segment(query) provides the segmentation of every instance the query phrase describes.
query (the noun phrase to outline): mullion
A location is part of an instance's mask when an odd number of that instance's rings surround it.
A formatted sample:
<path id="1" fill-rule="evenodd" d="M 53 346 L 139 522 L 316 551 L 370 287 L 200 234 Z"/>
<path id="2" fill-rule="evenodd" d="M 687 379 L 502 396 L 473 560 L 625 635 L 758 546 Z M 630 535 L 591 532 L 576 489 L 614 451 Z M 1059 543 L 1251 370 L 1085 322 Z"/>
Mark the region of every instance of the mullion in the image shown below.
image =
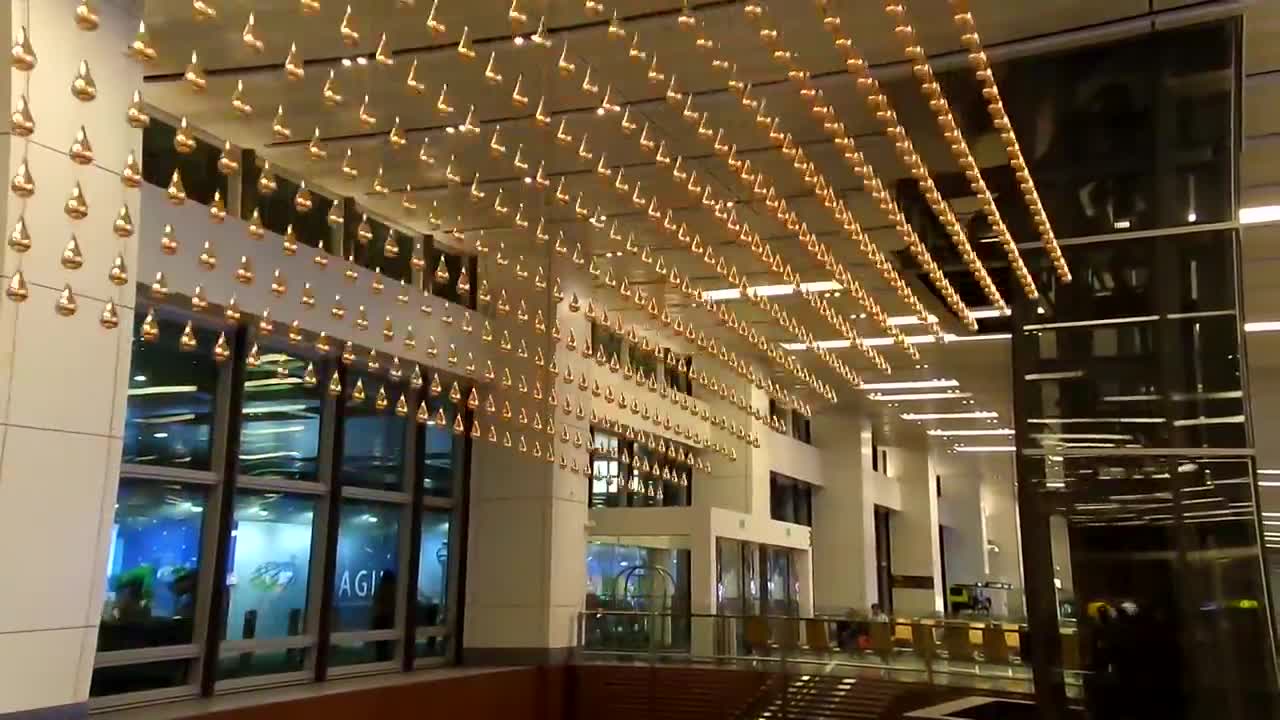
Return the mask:
<path id="1" fill-rule="evenodd" d="M 328 674 L 329 653 L 333 622 L 334 584 L 336 574 L 338 533 L 340 528 L 341 476 L 342 447 L 344 440 L 344 394 L 335 394 L 327 394 L 328 400 L 325 407 L 330 421 L 327 425 L 322 421 L 322 455 L 320 467 L 321 480 L 329 490 L 324 521 L 325 530 L 319 606 L 319 615 L 316 626 L 315 665 L 315 680 L 324 681 Z M 349 374 L 345 365 L 336 362 L 334 368 L 344 392 L 349 380 Z M 328 438 L 324 437 L 327 426 Z"/>
<path id="2" fill-rule="evenodd" d="M 409 458 L 402 470 L 404 487 L 410 492 L 408 532 L 406 586 L 402 596 L 405 600 L 401 618 L 403 622 L 401 668 L 405 671 L 411 670 L 416 657 L 416 644 L 415 637 L 417 609 L 416 604 L 421 548 L 420 536 L 422 527 L 424 484 L 419 477 L 419 469 L 425 466 L 426 445 L 423 426 L 413 420 L 414 412 L 422 394 L 422 389 L 409 387 L 404 390 L 411 420 L 406 423 L 406 436 L 403 457 Z"/>

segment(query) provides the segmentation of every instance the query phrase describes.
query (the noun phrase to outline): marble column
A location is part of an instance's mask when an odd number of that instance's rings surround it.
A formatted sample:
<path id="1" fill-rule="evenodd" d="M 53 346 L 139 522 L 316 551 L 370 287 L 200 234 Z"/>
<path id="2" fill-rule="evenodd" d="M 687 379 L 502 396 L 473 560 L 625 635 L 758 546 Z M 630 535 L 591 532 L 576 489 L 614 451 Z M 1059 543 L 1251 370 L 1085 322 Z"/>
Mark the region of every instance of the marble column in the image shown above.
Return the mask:
<path id="1" fill-rule="evenodd" d="M 0 593 L 0 716 L 73 716 L 85 713 L 105 581 L 105 565 L 120 463 L 136 277 L 116 286 L 107 275 L 118 255 L 128 269 L 136 268 L 136 239 L 119 239 L 111 227 L 123 203 L 139 222 L 137 192 L 121 185 L 120 174 L 129 153 L 141 151 L 141 133 L 125 123 L 125 112 L 134 91 L 141 88 L 142 70 L 121 52 L 136 31 L 137 19 L 116 4 L 96 3 L 102 23 L 94 33 L 79 29 L 74 21 L 75 0 L 12 1 L 2 14 L 6 37 L 15 38 L 26 29 L 38 60 L 31 71 L 7 70 L 7 116 L 25 95 L 36 127 L 28 138 L 6 132 L 0 139 L 9 178 L 25 162 L 34 181 L 34 195 L 24 199 L 8 189 L 3 196 L 6 235 L 22 217 L 31 237 L 30 249 L 19 254 L 10 243 L 3 251 L 0 272 L 7 286 L 20 270 L 30 294 L 23 303 L 0 297 L 0 572 L 6 590 Z M 72 95 L 72 81 L 83 62 L 96 82 L 97 97 L 88 103 Z M 94 154 L 88 165 L 73 162 L 68 152 L 82 127 Z M 70 270 L 61 261 L 63 250 L 74 233 L 83 252 L 83 266 Z M 77 221 L 64 212 L 64 204 L 78 185 L 89 212 Z M 69 286 L 78 308 L 65 317 L 54 310 L 64 289 Z M 115 303 L 119 327 L 107 329 L 99 321 L 108 302 Z"/>

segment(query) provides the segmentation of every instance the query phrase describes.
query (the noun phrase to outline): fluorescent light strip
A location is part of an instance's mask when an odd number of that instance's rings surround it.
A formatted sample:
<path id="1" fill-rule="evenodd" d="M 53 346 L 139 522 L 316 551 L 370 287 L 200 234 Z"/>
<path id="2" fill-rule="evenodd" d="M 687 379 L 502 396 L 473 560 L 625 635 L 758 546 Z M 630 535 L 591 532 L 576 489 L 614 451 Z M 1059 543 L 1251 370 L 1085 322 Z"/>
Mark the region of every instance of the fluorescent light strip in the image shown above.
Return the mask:
<path id="1" fill-rule="evenodd" d="M 958 452 L 975 453 L 1005 453 L 1016 452 L 1016 446 L 960 446 L 955 448 Z"/>
<path id="2" fill-rule="evenodd" d="M 1280 321 L 1257 321 L 1253 322 L 1245 322 L 1244 329 L 1246 333 L 1261 332 L 1267 332 L 1280 331 Z"/>
<path id="3" fill-rule="evenodd" d="M 922 400 L 962 399 L 971 397 L 972 393 L 951 391 L 952 392 L 926 392 L 922 393 L 886 394 L 877 393 L 868 395 L 870 399 L 878 401 Z"/>
<path id="4" fill-rule="evenodd" d="M 1083 370 L 1073 370 L 1071 371 L 1066 371 L 1039 373 L 1033 373 L 1025 374 L 1024 379 L 1028 381 L 1055 380 L 1064 379 L 1074 379 L 1084 377 L 1085 373 Z"/>
<path id="5" fill-rule="evenodd" d="M 794 293 L 796 289 L 795 285 L 783 284 L 765 285 L 747 287 L 747 295 L 763 297 L 789 295 Z M 737 288 L 726 288 L 702 291 L 701 295 L 705 300 L 717 301 L 737 299 L 742 298 L 742 291 Z M 829 281 L 815 281 L 800 283 L 800 289 L 809 292 L 824 292 L 841 290 L 842 286 L 838 282 L 827 280 Z"/>
<path id="6" fill-rule="evenodd" d="M 1266 206 L 1257 206 L 1240 208 L 1238 216 L 1238 220 L 1240 224 L 1256 224 L 1280 221 L 1280 205 L 1268 205 Z"/>
<path id="7" fill-rule="evenodd" d="M 1177 420 L 1172 423 L 1175 427 L 1198 426 L 1209 425 L 1232 424 L 1244 423 L 1246 418 L 1242 415 L 1235 415 L 1231 416 L 1209 417 L 1201 417 Z"/>
<path id="8" fill-rule="evenodd" d="M 984 436 L 995 436 L 999 435 L 1008 436 L 1013 435 L 1015 431 L 1009 428 L 1001 428 L 997 429 L 948 430 L 938 429 L 931 429 L 926 432 L 929 436 L 951 437 Z"/>
<path id="9" fill-rule="evenodd" d="M 859 387 L 864 390 L 887 390 L 910 389 L 943 388 L 958 387 L 958 380 L 947 378 L 926 380 L 871 383 L 864 383 Z"/>
<path id="10" fill-rule="evenodd" d="M 1046 424 L 1071 424 L 1092 423 L 1103 424 L 1108 423 L 1125 424 L 1158 424 L 1166 422 L 1165 418 L 1143 417 L 1133 417 L 1129 418 L 1033 418 L 1028 420 L 1029 423 Z"/>
<path id="11" fill-rule="evenodd" d="M 1011 333 L 991 333 L 962 336 L 946 333 L 944 337 L 944 343 L 1007 340 L 1011 338 Z M 829 349 L 847 348 L 852 346 L 852 341 L 845 339 L 827 340 L 816 341 L 815 345 L 820 348 Z M 864 345 L 868 347 L 880 347 L 889 346 L 895 344 L 893 338 L 885 337 L 863 338 Z M 912 335 L 905 338 L 909 344 L 932 344 L 938 341 L 934 335 Z M 807 343 L 792 342 L 781 344 L 784 349 L 796 351 L 810 349 Z"/>
<path id="12" fill-rule="evenodd" d="M 899 416 L 905 420 L 932 420 L 955 419 L 986 419 L 998 417 L 998 413 L 991 411 L 967 411 L 969 412 L 933 413 L 904 413 Z"/>

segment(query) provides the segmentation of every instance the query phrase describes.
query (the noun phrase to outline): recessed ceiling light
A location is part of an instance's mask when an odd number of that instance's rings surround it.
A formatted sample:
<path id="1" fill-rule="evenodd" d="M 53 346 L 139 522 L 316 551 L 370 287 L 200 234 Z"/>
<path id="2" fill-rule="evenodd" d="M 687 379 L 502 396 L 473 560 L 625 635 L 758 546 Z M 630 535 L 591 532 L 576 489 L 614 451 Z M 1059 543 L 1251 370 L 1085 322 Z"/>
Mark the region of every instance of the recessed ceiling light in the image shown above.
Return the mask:
<path id="1" fill-rule="evenodd" d="M 883 394 L 872 394 L 868 396 L 871 400 L 884 401 L 917 400 L 927 400 L 958 399 L 971 397 L 971 393 L 963 393 L 956 391 L 949 391 L 947 392 L 930 392 L 916 393 L 894 394 L 887 395 Z"/>
<path id="2" fill-rule="evenodd" d="M 1016 446 L 960 446 L 955 448 L 958 452 L 975 453 L 1007 453 L 1016 452 Z"/>
<path id="3" fill-rule="evenodd" d="M 993 428 L 991 429 L 973 429 L 959 430 L 931 429 L 927 431 L 927 435 L 934 436 L 946 437 L 977 436 L 1010 435 L 1014 435 L 1014 430 L 1009 428 Z"/>
<path id="4" fill-rule="evenodd" d="M 522 46 L 525 42 L 524 36 L 520 35 L 516 35 L 513 39 L 513 43 L 518 46 Z"/>
<path id="5" fill-rule="evenodd" d="M 341 63 L 344 67 L 352 67 L 352 60 L 349 58 L 342 58 Z"/>
<path id="6" fill-rule="evenodd" d="M 360 65 L 365 65 L 368 63 L 368 59 L 364 56 L 360 56 L 356 58 L 356 62 Z"/>
<path id="7" fill-rule="evenodd" d="M 861 384 L 860 388 L 866 390 L 886 390 L 909 389 L 939 388 L 958 387 L 959 383 L 955 379 L 945 378 L 927 380 L 868 383 Z"/>

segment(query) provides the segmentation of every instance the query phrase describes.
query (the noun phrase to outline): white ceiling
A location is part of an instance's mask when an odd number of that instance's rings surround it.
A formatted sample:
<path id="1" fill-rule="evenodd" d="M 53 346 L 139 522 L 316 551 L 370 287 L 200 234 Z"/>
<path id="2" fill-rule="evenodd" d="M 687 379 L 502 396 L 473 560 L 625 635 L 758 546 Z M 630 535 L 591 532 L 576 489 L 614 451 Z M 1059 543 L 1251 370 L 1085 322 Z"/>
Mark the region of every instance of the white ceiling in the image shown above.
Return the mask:
<path id="1" fill-rule="evenodd" d="M 581 90 L 584 68 L 620 104 L 631 104 L 631 119 L 650 123 L 671 154 L 697 158 L 684 162 L 721 197 L 739 198 L 738 214 L 807 280 L 828 279 L 807 251 L 739 185 L 722 158 L 713 156 L 676 109 L 661 100 L 666 84 L 648 82 L 648 63 L 635 62 L 599 25 L 557 34 L 554 51 L 512 44 L 506 1 L 485 3 L 439 0 L 437 14 L 448 30 L 435 38 L 424 27 L 431 0 L 372 0 L 354 3 L 353 24 L 362 37 L 357 48 L 344 46 L 337 31 L 347 3 L 323 0 L 320 15 L 301 17 L 296 0 L 217 0 L 218 20 L 196 23 L 186 0 L 150 0 L 145 15 L 160 58 L 149 71 L 146 101 L 218 137 L 258 150 L 283 173 L 305 179 L 315 188 L 350 196 L 379 216 L 424 232 L 432 229 L 428 213 L 434 204 L 446 226 L 494 227 L 493 213 L 467 201 L 467 187 L 449 186 L 444 177 L 450 155 L 470 174 L 477 172 L 490 197 L 501 187 L 510 207 L 523 202 L 534 221 L 542 214 L 572 242 L 589 238 L 595 256 L 623 249 L 520 180 L 510 163 L 517 145 L 533 169 L 542 161 L 549 176 L 564 175 L 571 196 L 581 192 L 619 222 L 623 237 L 633 231 L 703 287 L 723 287 L 725 282 L 666 235 L 659 233 L 628 200 L 608 191 L 572 147 L 557 145 L 528 118 L 540 97 L 550 112 L 582 109 L 569 116 L 568 129 L 627 173 L 741 270 L 750 284 L 781 283 L 744 248 L 735 246 L 710 211 L 679 190 L 619 126 L 617 115 L 595 115 L 600 99 Z M 678 76 L 681 90 L 699 92 L 697 107 L 726 129 L 726 141 L 759 150 L 742 154 L 767 173 L 797 212 L 835 253 L 892 316 L 910 312 L 836 228 L 831 217 L 743 109 L 671 14 L 679 0 L 616 0 L 608 5 L 623 17 L 646 16 L 624 24 L 649 48 L 658 48 L 658 68 Z M 1246 18 L 1243 184 L 1246 200 L 1280 193 L 1280 114 L 1280 47 L 1266 39 L 1280 32 L 1280 0 L 1252 3 Z M 971 0 L 986 45 L 1044 37 L 1184 5 L 1190 0 Z M 972 408 L 952 401 L 911 403 L 911 410 L 993 409 L 1001 413 L 1000 424 L 1011 423 L 1009 342 L 994 341 L 918 346 L 924 358 L 917 364 L 896 348 L 881 348 L 895 369 L 893 380 L 955 376 L 976 397 Z M 759 85 L 784 77 L 734 1 L 693 2 L 705 31 L 737 65 L 739 78 Z M 796 137 L 835 189 L 860 185 L 784 80 L 755 91 Z M 818 73 L 842 68 L 813 2 L 775 0 L 771 16 L 806 68 Z M 905 174 L 847 77 L 836 77 L 823 87 L 843 120 L 886 185 Z M 1280 319 L 1280 277 L 1262 269 L 1280 261 L 1275 228 L 1258 228 L 1245 235 L 1246 313 Z M 903 60 L 890 20 L 874 0 L 832 0 L 844 27 L 867 58 L 875 65 Z M 691 319 L 743 354 L 750 350 L 658 282 L 650 267 L 625 254 L 609 261 L 614 270 L 668 302 L 674 314 Z M 925 49 L 934 56 L 961 48 L 945 0 L 914 0 L 907 5 Z M 935 171 L 956 170 L 920 98 L 894 98 L 917 149 Z M 532 31 L 544 15 L 551 30 L 593 22 L 579 0 L 520 0 Z M 869 197 L 851 189 L 842 196 L 884 252 L 900 249 L 900 241 Z M 800 353 L 806 364 L 841 391 L 842 405 L 862 406 L 890 420 L 900 411 L 860 398 L 808 353 Z M 774 341 L 794 341 L 775 321 L 746 302 L 734 302 L 731 309 Z M 836 337 L 836 331 L 797 296 L 780 303 L 819 338 Z M 210 75 L 208 92 L 195 95 L 180 78 L 193 49 Z M 394 190 L 411 184 L 418 211 L 404 211 L 399 191 L 382 197 L 369 192 L 377 169 Z M 371 56 L 385 31 L 396 65 L 341 65 L 340 59 Z M 292 42 L 306 61 L 306 80 L 286 83 L 281 66 Z M 444 126 L 460 122 L 471 104 L 484 132 L 476 140 L 444 132 Z M 260 55 L 247 49 L 239 38 L 250 9 L 266 48 Z M 256 111 L 249 119 L 233 114 L 228 101 L 239 80 Z M 283 105 L 294 143 L 275 143 L 270 128 L 277 105 Z M 345 103 L 333 109 L 321 102 L 321 90 L 332 68 Z M 305 144 L 317 126 L 330 154 L 327 161 L 308 160 Z M 480 58 L 465 63 L 453 49 L 465 24 Z M 577 73 L 568 80 L 554 70 L 565 36 Z M 511 155 L 497 160 L 486 149 L 495 123 Z M 385 139 L 396 118 L 409 137 L 407 147 L 392 150 Z M 492 87 L 479 79 L 491 50 L 503 81 Z M 408 94 L 404 80 L 415 59 L 425 95 Z M 446 119 L 434 109 L 443 82 L 456 113 Z M 377 124 L 363 128 L 356 112 L 366 94 Z M 511 104 L 515 76 L 533 104 L 523 109 Z M 347 148 L 361 174 L 352 182 L 340 170 Z M 854 349 L 837 354 L 863 373 L 870 367 Z M 425 137 L 438 162 L 428 166 L 416 158 Z M 847 296 L 832 302 L 847 316 L 860 310 Z M 914 290 L 933 312 L 946 316 L 923 287 Z M 625 306 L 612 294 L 599 296 L 611 312 Z M 857 321 L 864 336 L 884 335 L 866 321 Z M 984 142 L 971 139 L 982 160 Z"/>

